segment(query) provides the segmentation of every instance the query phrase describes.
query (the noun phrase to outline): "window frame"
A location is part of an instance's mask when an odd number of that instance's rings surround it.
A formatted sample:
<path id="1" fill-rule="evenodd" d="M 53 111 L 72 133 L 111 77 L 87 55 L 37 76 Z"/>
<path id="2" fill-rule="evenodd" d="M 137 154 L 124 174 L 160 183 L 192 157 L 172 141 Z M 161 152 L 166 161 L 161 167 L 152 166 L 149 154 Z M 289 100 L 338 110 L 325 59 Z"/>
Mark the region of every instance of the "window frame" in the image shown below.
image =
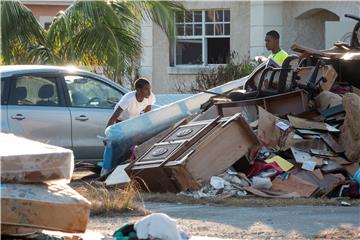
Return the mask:
<path id="1" fill-rule="evenodd" d="M 30 74 L 20 74 L 9 77 L 10 84 L 9 88 L 9 92 L 8 105 L 18 106 L 35 107 L 64 107 L 66 106 L 66 102 L 64 98 L 64 95 L 60 77 L 59 75 L 51 74 L 32 73 Z M 15 98 L 15 94 L 9 94 L 14 92 L 16 87 L 16 82 L 19 77 L 37 77 L 46 79 L 50 81 L 53 80 L 55 84 L 56 88 L 55 90 L 58 96 L 58 104 L 56 105 L 36 105 L 38 104 L 28 105 L 26 104 L 22 105 L 16 104 Z M 48 79 L 50 78 L 51 80 Z"/>
<path id="2" fill-rule="evenodd" d="M 8 77 L 4 78 L 1 78 L 1 81 L 4 85 L 3 84 L 1 90 L 0 88 L 1 94 L 0 92 L 1 98 L 1 105 L 8 105 L 9 101 L 9 94 L 11 79 Z"/>
<path id="3" fill-rule="evenodd" d="M 209 38 L 229 38 L 230 42 L 231 34 L 231 10 L 227 8 L 220 9 L 217 8 L 213 9 L 193 9 L 187 10 L 192 13 L 193 20 L 194 18 L 194 12 L 201 11 L 202 15 L 202 22 L 201 20 L 202 28 L 202 35 L 182 36 L 177 36 L 177 25 L 182 24 L 184 25 L 184 32 L 186 32 L 186 25 L 193 24 L 193 35 L 195 30 L 195 24 L 199 24 L 199 22 L 190 21 L 192 22 L 186 22 L 186 11 L 184 11 L 184 22 L 179 24 L 176 20 L 176 14 L 174 14 L 174 21 L 175 25 L 174 32 L 175 35 L 174 42 L 172 49 L 173 53 L 173 59 L 172 59 L 174 67 L 185 67 L 189 68 L 194 67 L 215 66 L 224 65 L 227 63 L 217 64 L 208 64 L 208 60 L 207 49 L 208 49 L 207 40 Z M 194 39 L 202 39 L 202 64 L 177 64 L 177 57 L 176 53 L 177 49 L 177 40 L 191 40 Z M 230 30 L 229 35 L 210 35 L 206 35 L 206 24 L 213 23 L 214 25 L 214 29 L 216 24 L 223 23 L 223 33 L 225 33 L 225 24 L 230 24 Z M 217 11 L 222 9 L 223 13 L 223 22 L 206 22 L 206 11 Z M 224 14 L 227 9 L 229 12 L 229 21 L 225 21 L 225 14 Z M 215 34 L 215 28 L 213 33 Z"/>

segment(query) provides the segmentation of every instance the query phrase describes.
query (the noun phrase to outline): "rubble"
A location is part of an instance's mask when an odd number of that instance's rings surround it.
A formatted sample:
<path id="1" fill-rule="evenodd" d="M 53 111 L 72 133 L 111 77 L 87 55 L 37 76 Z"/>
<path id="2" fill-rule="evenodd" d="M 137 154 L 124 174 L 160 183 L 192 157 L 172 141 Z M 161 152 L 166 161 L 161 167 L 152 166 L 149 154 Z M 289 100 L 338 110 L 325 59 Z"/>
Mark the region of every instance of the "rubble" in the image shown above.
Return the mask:
<path id="1" fill-rule="evenodd" d="M 293 50 L 300 52 L 302 56 L 290 55 L 281 67 L 274 65 L 270 59 L 266 64 L 258 67 L 247 79 L 243 87 L 213 97 L 203 105 L 204 111 L 192 119 L 184 122 L 158 136 L 155 141 L 142 144 L 139 148 L 148 149 L 131 162 L 126 170 L 132 180 L 138 181 L 144 190 L 159 192 L 177 192 L 198 198 L 207 197 L 221 197 L 253 195 L 272 198 L 360 196 L 359 185 L 351 184 L 352 188 L 357 187 L 357 194 L 346 190 L 345 186 L 359 176 L 360 136 L 358 124 L 360 100 L 358 95 L 351 93 L 351 87 L 345 80 L 346 73 L 338 74 L 338 69 L 332 62 L 343 56 L 345 52 L 317 51 L 294 44 Z M 199 131 L 195 127 L 205 123 L 207 131 Z M 224 128 L 228 124 L 232 127 Z"/>

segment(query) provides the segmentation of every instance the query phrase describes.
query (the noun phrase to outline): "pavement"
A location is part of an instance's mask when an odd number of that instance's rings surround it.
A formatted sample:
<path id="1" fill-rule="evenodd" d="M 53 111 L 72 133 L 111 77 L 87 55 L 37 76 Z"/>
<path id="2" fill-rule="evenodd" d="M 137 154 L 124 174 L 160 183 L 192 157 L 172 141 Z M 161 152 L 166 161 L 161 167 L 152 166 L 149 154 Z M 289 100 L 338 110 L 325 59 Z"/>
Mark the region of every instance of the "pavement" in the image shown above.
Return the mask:
<path id="1" fill-rule="evenodd" d="M 360 207 L 330 206 L 299 206 L 258 208 L 227 207 L 199 205 L 176 204 L 160 203 L 148 203 L 144 206 L 153 212 L 163 212 L 175 218 L 199 220 L 229 225 L 244 230 L 251 228 L 255 224 L 262 223 L 270 228 L 287 233 L 294 231 L 306 236 L 317 234 L 323 230 L 344 226 L 356 228 L 360 227 Z"/>

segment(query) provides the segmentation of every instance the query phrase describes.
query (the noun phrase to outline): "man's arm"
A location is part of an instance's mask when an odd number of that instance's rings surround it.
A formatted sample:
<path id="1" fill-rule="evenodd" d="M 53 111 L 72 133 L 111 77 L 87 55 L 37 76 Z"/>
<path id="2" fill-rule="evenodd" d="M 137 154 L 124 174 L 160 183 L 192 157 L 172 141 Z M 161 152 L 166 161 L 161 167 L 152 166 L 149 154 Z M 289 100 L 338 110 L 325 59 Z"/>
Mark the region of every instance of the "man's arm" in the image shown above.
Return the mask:
<path id="1" fill-rule="evenodd" d="M 152 106 L 150 105 L 146 106 L 146 108 L 144 110 L 144 112 L 148 112 L 151 111 Z"/>
<path id="2" fill-rule="evenodd" d="M 118 107 L 113 113 L 109 120 L 108 121 L 107 126 L 105 127 L 107 127 L 116 123 L 118 118 L 123 111 L 124 110 L 120 107 Z"/>

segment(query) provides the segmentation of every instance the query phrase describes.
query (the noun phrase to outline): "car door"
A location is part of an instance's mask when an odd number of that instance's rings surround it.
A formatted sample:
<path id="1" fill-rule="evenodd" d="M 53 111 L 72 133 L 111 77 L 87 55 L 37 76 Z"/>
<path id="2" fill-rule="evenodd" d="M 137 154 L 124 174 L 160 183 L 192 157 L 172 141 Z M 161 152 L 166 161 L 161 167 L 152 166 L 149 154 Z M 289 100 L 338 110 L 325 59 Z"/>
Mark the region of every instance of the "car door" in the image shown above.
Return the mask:
<path id="1" fill-rule="evenodd" d="M 59 79 L 56 77 L 50 77 L 35 75 L 24 75 L 11 78 L 10 93 L 10 97 L 8 107 L 8 118 L 9 130 L 16 135 L 46 143 L 67 148 L 72 148 L 71 137 L 71 124 L 70 113 L 65 104 L 63 95 L 64 93 L 59 86 Z"/>
<path id="2" fill-rule="evenodd" d="M 103 154 L 104 146 L 102 141 L 99 137 L 103 137 L 107 122 L 113 111 L 113 107 L 123 95 L 123 93 L 100 79 L 87 76 L 77 75 L 65 75 L 64 77 L 68 103 L 71 114 L 73 150 L 77 159 L 82 159 L 88 161 L 95 161 L 103 158 Z"/>

